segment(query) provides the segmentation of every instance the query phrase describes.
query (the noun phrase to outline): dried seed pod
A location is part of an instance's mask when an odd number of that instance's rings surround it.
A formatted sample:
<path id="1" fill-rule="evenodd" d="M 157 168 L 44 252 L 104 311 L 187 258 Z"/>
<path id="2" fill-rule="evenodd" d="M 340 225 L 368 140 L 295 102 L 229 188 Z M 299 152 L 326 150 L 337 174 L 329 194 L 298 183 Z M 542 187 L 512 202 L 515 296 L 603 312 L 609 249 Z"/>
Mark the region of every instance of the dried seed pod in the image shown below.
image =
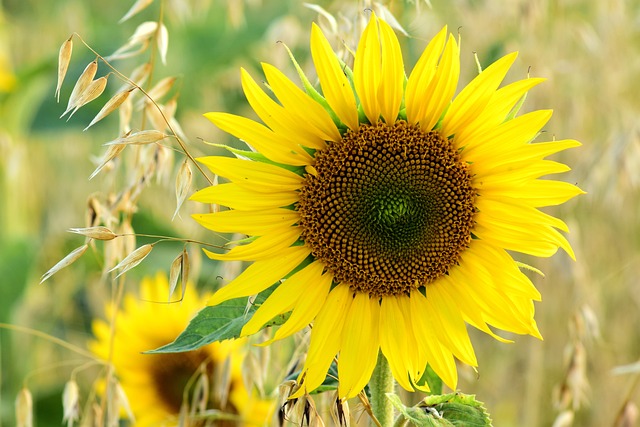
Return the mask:
<path id="1" fill-rule="evenodd" d="M 67 427 L 72 427 L 74 422 L 79 419 L 79 389 L 75 380 L 69 380 L 65 385 L 63 393 L 63 423 L 67 421 Z"/>
<path id="2" fill-rule="evenodd" d="M 166 56 L 168 48 L 168 32 L 166 26 L 161 22 L 158 32 L 157 39 L 157 44 L 158 50 L 160 54 L 161 61 L 163 65 L 166 65 Z"/>
<path id="3" fill-rule="evenodd" d="M 62 269 L 70 265 L 82 256 L 88 247 L 89 245 L 85 244 L 75 249 L 55 265 L 42 276 L 40 283 L 42 283 L 50 277 Z"/>
<path id="4" fill-rule="evenodd" d="M 171 297 L 176 289 L 179 276 L 182 269 L 182 262 L 183 252 L 181 252 L 173 261 L 170 268 L 169 275 L 169 283 L 170 287 L 169 288 L 168 301 L 171 302 Z"/>
<path id="5" fill-rule="evenodd" d="M 76 82 L 69 99 L 67 107 L 64 113 L 60 116 L 61 118 L 73 109 L 77 104 L 77 100 L 91 83 L 97 71 L 98 65 L 96 59 L 87 65 L 87 66 Z"/>
<path id="6" fill-rule="evenodd" d="M 153 86 L 147 93 L 148 97 L 156 101 L 165 95 L 170 91 L 177 79 L 176 77 L 167 77 L 162 79 Z M 143 100 L 148 102 L 148 100 Z M 142 106 L 140 104 L 139 108 Z"/>
<path id="7" fill-rule="evenodd" d="M 114 111 L 128 98 L 130 94 L 134 89 L 130 89 L 130 90 L 119 92 L 110 99 L 107 102 L 84 130 L 85 131 L 94 124 L 101 120 L 108 115 Z"/>
<path id="8" fill-rule="evenodd" d="M 111 240 L 117 237 L 111 230 L 106 227 L 102 226 L 93 226 L 95 227 L 79 228 L 72 228 L 68 230 L 74 233 L 83 235 L 92 239 L 101 240 Z"/>
<path id="9" fill-rule="evenodd" d="M 183 249 L 181 263 L 181 299 L 183 299 L 185 294 L 190 272 L 190 265 L 189 256 L 185 246 Z"/>
<path id="10" fill-rule="evenodd" d="M 147 257 L 153 248 L 154 244 L 145 244 L 132 252 L 123 259 L 119 264 L 112 268 L 109 272 L 112 272 L 116 270 L 121 270 L 116 277 L 118 277 L 135 267 Z"/>
<path id="11" fill-rule="evenodd" d="M 172 221 L 178 214 L 179 210 L 187 196 L 191 185 L 193 176 L 191 168 L 187 158 L 185 159 L 181 166 L 176 178 L 175 188 L 176 192 L 176 203 L 177 201 L 176 209 L 172 218 Z"/>
<path id="12" fill-rule="evenodd" d="M 67 72 L 71 57 L 73 48 L 73 34 L 63 43 L 61 47 L 59 52 L 58 65 L 58 72 L 56 90 L 54 95 L 59 103 L 60 91 L 61 87 Z"/>
<path id="13" fill-rule="evenodd" d="M 144 130 L 127 135 L 108 142 L 102 145 L 108 146 L 129 145 L 141 145 L 155 143 L 169 136 L 168 135 L 156 130 Z"/>
<path id="14" fill-rule="evenodd" d="M 98 174 L 104 167 L 108 163 L 116 157 L 126 146 L 126 144 L 118 144 L 116 145 L 110 145 L 105 153 L 101 159 L 100 163 L 98 166 L 90 176 L 89 179 L 90 180 Z"/>
<path id="15" fill-rule="evenodd" d="M 33 400 L 31 392 L 25 387 L 23 387 L 16 397 L 15 405 L 16 415 L 16 423 L 17 427 L 33 427 Z"/>
<path id="16" fill-rule="evenodd" d="M 143 10 L 150 5 L 153 1 L 154 0 L 137 0 L 134 4 L 129 10 L 119 21 L 119 23 L 120 23 L 124 22 Z"/>
<path id="17" fill-rule="evenodd" d="M 87 87 L 77 99 L 72 111 L 67 120 L 71 118 L 75 113 L 78 109 L 100 96 L 105 90 L 108 78 L 108 75 L 99 78 L 91 82 Z"/>

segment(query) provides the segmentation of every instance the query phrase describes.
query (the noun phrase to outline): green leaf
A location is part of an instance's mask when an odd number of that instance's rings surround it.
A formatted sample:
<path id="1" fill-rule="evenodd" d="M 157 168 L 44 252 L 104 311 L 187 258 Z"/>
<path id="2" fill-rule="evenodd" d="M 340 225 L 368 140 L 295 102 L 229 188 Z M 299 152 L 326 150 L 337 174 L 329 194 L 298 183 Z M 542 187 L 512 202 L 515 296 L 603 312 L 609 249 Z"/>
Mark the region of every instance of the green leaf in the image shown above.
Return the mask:
<path id="1" fill-rule="evenodd" d="M 238 338 L 243 327 L 251 318 L 260 305 L 267 299 L 279 284 L 275 284 L 258 295 L 247 311 L 247 298 L 243 297 L 230 300 L 215 306 L 208 306 L 202 309 L 179 336 L 171 343 L 145 353 L 170 353 L 191 351 L 216 341 Z M 277 316 L 263 327 L 281 325 L 287 320 L 288 314 Z"/>
<path id="2" fill-rule="evenodd" d="M 405 419 L 404 423 L 400 422 L 396 422 L 396 426 L 405 425 L 432 427 L 493 427 L 488 413 L 481 402 L 477 401 L 473 395 L 467 395 L 460 393 L 452 393 L 444 395 L 432 395 L 427 397 L 417 405 L 413 407 L 407 407 L 400 401 L 399 397 L 393 394 L 388 394 L 387 396 L 395 407 Z"/>

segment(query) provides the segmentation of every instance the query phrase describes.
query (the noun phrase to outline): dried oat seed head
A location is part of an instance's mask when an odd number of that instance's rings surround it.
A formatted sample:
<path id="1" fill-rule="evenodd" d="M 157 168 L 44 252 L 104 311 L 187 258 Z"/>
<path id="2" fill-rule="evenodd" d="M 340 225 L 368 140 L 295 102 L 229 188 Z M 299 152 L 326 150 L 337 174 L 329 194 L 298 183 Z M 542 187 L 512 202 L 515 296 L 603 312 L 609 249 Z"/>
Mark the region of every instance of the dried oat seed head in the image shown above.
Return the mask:
<path id="1" fill-rule="evenodd" d="M 62 269 L 68 266 L 74 262 L 82 256 L 88 247 L 88 244 L 85 244 L 75 249 L 55 265 L 42 276 L 40 283 L 42 283 L 50 277 Z"/>
<path id="2" fill-rule="evenodd" d="M 111 240 L 117 237 L 109 228 L 102 226 L 93 226 L 95 227 L 79 228 L 73 228 L 69 229 L 70 232 L 83 235 L 92 239 L 101 240 Z"/>
<path id="3" fill-rule="evenodd" d="M 169 283 L 170 287 L 169 288 L 168 299 L 169 303 L 173 294 L 177 286 L 177 282 L 182 268 L 182 262 L 183 252 L 181 252 L 173 261 L 170 268 L 169 275 Z"/>
<path id="4" fill-rule="evenodd" d="M 33 427 L 33 401 L 31 393 L 25 386 L 19 393 L 17 397 L 15 402 L 16 418 L 16 423 L 17 427 Z"/>
<path id="5" fill-rule="evenodd" d="M 176 178 L 176 185 L 175 185 L 177 205 L 172 220 L 178 215 L 179 210 L 181 207 L 187 196 L 192 183 L 193 174 L 189 163 L 187 158 L 185 159 L 181 166 Z"/>
<path id="6" fill-rule="evenodd" d="M 62 117 L 72 110 L 78 104 L 77 100 L 92 82 L 98 68 L 97 59 L 88 64 L 76 82 L 69 99 L 67 107 L 64 113 L 59 117 Z"/>
<path id="7" fill-rule="evenodd" d="M 149 6 L 153 1 L 154 0 L 137 0 L 134 4 L 128 11 L 119 21 L 119 23 L 125 22 L 127 20 L 143 10 Z"/>
<path id="8" fill-rule="evenodd" d="M 72 427 L 75 421 L 79 420 L 79 389 L 75 380 L 69 380 L 65 385 L 63 393 L 63 423 L 67 421 L 67 427 Z"/>
<path id="9" fill-rule="evenodd" d="M 90 180 L 96 176 L 102 169 L 122 151 L 126 146 L 126 144 L 120 143 L 115 145 L 110 145 L 105 153 L 102 158 L 98 166 L 90 176 L 89 179 Z"/>
<path id="10" fill-rule="evenodd" d="M 118 277 L 135 267 L 142 261 L 147 257 L 153 248 L 154 244 L 145 244 L 132 252 L 122 260 L 119 264 L 112 268 L 109 272 L 112 272 L 116 270 L 121 270 L 116 277 Z"/>
<path id="11" fill-rule="evenodd" d="M 60 92 L 61 87 L 67 72 L 72 53 L 73 47 L 73 34 L 63 43 L 61 47 L 59 52 L 58 67 L 58 77 L 55 95 L 57 102 L 59 102 Z"/>
<path id="12" fill-rule="evenodd" d="M 128 98 L 130 94 L 134 89 L 130 89 L 122 92 L 119 92 L 110 99 L 107 102 L 84 130 L 85 131 L 90 127 L 114 111 Z"/>

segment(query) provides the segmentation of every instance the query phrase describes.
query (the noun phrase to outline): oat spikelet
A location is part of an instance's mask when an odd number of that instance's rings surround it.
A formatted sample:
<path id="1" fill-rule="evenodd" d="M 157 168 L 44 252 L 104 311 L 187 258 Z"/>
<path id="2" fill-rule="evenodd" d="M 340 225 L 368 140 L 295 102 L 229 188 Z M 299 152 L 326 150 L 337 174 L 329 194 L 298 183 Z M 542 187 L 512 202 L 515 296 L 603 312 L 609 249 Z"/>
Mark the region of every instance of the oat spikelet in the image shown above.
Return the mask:
<path id="1" fill-rule="evenodd" d="M 33 401 L 31 393 L 26 387 L 23 387 L 19 393 L 17 397 L 15 402 L 16 418 L 16 423 L 17 427 L 33 427 Z"/>
<path id="2" fill-rule="evenodd" d="M 168 301 L 171 302 L 171 297 L 176 289 L 179 276 L 182 269 L 182 262 L 183 252 L 181 252 L 173 261 L 170 268 L 169 275 L 169 284 L 170 286 L 168 296 Z"/>
<path id="3" fill-rule="evenodd" d="M 91 82 L 87 87 L 77 99 L 72 111 L 67 120 L 69 120 L 75 113 L 78 109 L 100 96 L 105 90 L 108 78 L 108 75 L 99 78 Z"/>
<path id="4" fill-rule="evenodd" d="M 147 93 L 148 97 L 156 101 L 169 92 L 177 79 L 176 77 L 166 77 L 161 80 L 152 87 Z M 147 101 L 146 99 L 142 101 Z M 140 107 L 143 105 L 141 103 Z"/>
<path id="5" fill-rule="evenodd" d="M 117 144 L 115 145 L 110 145 L 105 153 L 102 158 L 98 166 L 90 176 L 89 179 L 90 180 L 96 176 L 102 169 L 122 151 L 126 146 L 126 144 Z"/>
<path id="6" fill-rule="evenodd" d="M 73 228 L 69 229 L 70 232 L 83 235 L 92 239 L 101 240 L 111 240 L 117 237 L 109 228 L 102 226 L 92 226 L 94 227 L 80 228 Z"/>
<path id="7" fill-rule="evenodd" d="M 69 380 L 65 385 L 63 393 L 63 423 L 67 421 L 67 427 L 72 427 L 75 421 L 79 420 L 79 389 L 75 380 Z"/>
<path id="8" fill-rule="evenodd" d="M 187 284 L 189 277 L 191 266 L 188 253 L 185 246 L 183 249 L 181 261 L 181 299 L 183 299 L 186 291 Z"/>
<path id="9" fill-rule="evenodd" d="M 42 276 L 40 283 L 42 283 L 50 277 L 62 269 L 70 265 L 82 256 L 88 247 L 88 244 L 85 244 L 75 249 L 55 265 Z"/>
<path id="10" fill-rule="evenodd" d="M 97 59 L 88 64 L 76 82 L 76 83 L 69 98 L 68 104 L 64 113 L 59 117 L 61 118 L 69 112 L 73 110 L 74 106 L 78 104 L 77 100 L 92 82 L 98 68 Z"/>
<path id="11" fill-rule="evenodd" d="M 165 25 L 161 23 L 158 31 L 157 42 L 158 51 L 159 51 L 162 64 L 166 66 L 166 57 L 168 49 L 168 31 Z"/>
<path id="12" fill-rule="evenodd" d="M 575 416 L 573 411 L 569 410 L 565 410 L 560 413 L 556 418 L 553 423 L 552 427 L 572 427 Z"/>
<path id="13" fill-rule="evenodd" d="M 144 130 L 127 135 L 108 142 L 102 145 L 108 146 L 129 145 L 142 145 L 154 143 L 158 142 L 168 137 L 168 135 L 156 130 Z"/>
<path id="14" fill-rule="evenodd" d="M 108 272 L 112 272 L 116 270 L 120 270 L 116 278 L 135 267 L 147 257 L 153 248 L 154 244 L 145 244 L 132 252 L 128 255 L 118 264 Z"/>
<path id="15" fill-rule="evenodd" d="M 619 412 L 615 420 L 613 427 L 636 427 L 638 419 L 640 414 L 638 408 L 635 403 L 627 400 L 622 407 Z"/>
<path id="16" fill-rule="evenodd" d="M 68 69 L 72 53 L 73 47 L 73 34 L 63 43 L 59 51 L 58 68 L 57 84 L 55 94 L 58 103 L 59 102 L 60 94 L 60 90 Z"/>
<path id="17" fill-rule="evenodd" d="M 128 98 L 130 94 L 134 89 L 130 89 L 130 90 L 119 92 L 110 99 L 107 102 L 84 130 L 85 131 L 93 125 L 114 111 Z"/>
<path id="18" fill-rule="evenodd" d="M 149 6 L 153 1 L 154 0 L 137 0 L 134 4 L 129 10 L 119 21 L 119 23 L 120 23 L 124 22 L 143 10 Z"/>
<path id="19" fill-rule="evenodd" d="M 172 221 L 177 216 L 180 209 L 188 194 L 189 190 L 191 186 L 193 176 L 191 168 L 187 158 L 185 159 L 181 166 L 176 178 L 175 191 L 176 189 L 176 200 L 177 202 L 176 209 L 172 218 Z"/>

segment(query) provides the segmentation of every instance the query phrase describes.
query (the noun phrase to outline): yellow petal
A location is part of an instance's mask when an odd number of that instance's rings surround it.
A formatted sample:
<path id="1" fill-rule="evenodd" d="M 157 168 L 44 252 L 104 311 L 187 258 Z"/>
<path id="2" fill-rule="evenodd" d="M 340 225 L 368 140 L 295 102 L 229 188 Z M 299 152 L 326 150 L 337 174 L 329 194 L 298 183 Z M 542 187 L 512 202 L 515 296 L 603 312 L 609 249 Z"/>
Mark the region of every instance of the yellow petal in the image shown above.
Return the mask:
<path id="1" fill-rule="evenodd" d="M 280 251 L 292 245 L 300 236 L 300 230 L 296 227 L 291 227 L 289 231 L 282 233 L 272 233 L 261 236 L 249 244 L 238 245 L 234 247 L 228 252 L 224 254 L 219 254 L 203 249 L 209 258 L 216 260 L 223 260 L 227 261 L 234 260 L 239 260 L 250 261 L 274 257 L 278 255 Z"/>
<path id="2" fill-rule="evenodd" d="M 355 296 L 345 320 L 338 366 L 339 385 L 338 390 L 339 397 L 348 399 L 354 397 L 365 387 L 369 380 L 377 361 L 379 346 L 379 329 L 380 305 L 377 298 L 370 298 L 368 294 L 356 292 Z"/>
<path id="3" fill-rule="evenodd" d="M 354 63 L 354 86 L 364 113 L 372 124 L 377 123 L 380 115 L 380 107 L 378 99 L 378 90 L 381 79 L 381 47 L 378 32 L 377 18 L 373 12 L 368 24 L 362 34 L 357 48 Z"/>
<path id="4" fill-rule="evenodd" d="M 251 335 L 259 331 L 263 325 L 275 317 L 284 313 L 291 311 L 296 305 L 301 296 L 310 288 L 314 288 L 314 283 L 320 276 L 322 272 L 323 266 L 322 262 L 316 261 L 297 272 L 287 279 L 275 289 L 269 297 L 255 313 L 242 329 L 241 336 Z"/>
<path id="5" fill-rule="evenodd" d="M 208 305 L 216 305 L 221 303 L 230 299 L 248 296 L 258 293 L 282 279 L 305 259 L 310 254 L 310 250 L 304 246 L 294 246 L 281 251 L 280 255 L 272 259 L 261 260 L 255 262 L 244 270 L 241 274 L 227 285 L 216 292 L 208 301 Z"/>
<path id="6" fill-rule="evenodd" d="M 424 115 L 426 111 L 422 108 L 430 94 L 428 91 L 430 83 L 434 76 L 436 71 L 436 67 L 445 45 L 447 32 L 446 25 L 429 43 L 423 52 L 411 73 L 407 82 L 405 97 L 405 101 L 407 118 L 409 123 L 414 124 L 424 121 Z"/>
<path id="7" fill-rule="evenodd" d="M 341 345 L 345 319 L 353 301 L 352 292 L 347 284 L 340 284 L 331 291 L 315 320 L 305 364 L 298 380 L 299 382 L 304 378 L 303 387 L 291 396 L 293 398 L 302 396 L 306 392 L 310 392 L 314 390 L 324 382 L 328 370 Z"/>
<path id="8" fill-rule="evenodd" d="M 237 232 L 249 235 L 262 235 L 272 233 L 276 230 L 284 231 L 299 220 L 299 213 L 293 210 L 276 208 L 278 209 L 273 209 L 258 211 L 244 211 L 230 210 L 213 213 L 203 214 L 193 214 L 192 217 L 202 225 L 207 228 L 217 232 L 228 233 L 233 233 Z"/>
<path id="9" fill-rule="evenodd" d="M 256 192 L 255 190 L 244 187 L 235 183 L 225 183 L 207 187 L 194 193 L 189 200 L 205 203 L 218 204 L 237 210 L 255 210 L 270 209 L 288 206 L 294 204 L 299 198 L 298 194 L 294 191 L 273 191 L 266 193 Z"/>
<path id="10" fill-rule="evenodd" d="M 583 190 L 571 184 L 564 182 L 552 180 L 534 180 L 522 186 L 485 186 L 482 193 L 492 198 L 509 197 L 516 199 L 529 206 L 536 207 L 552 206 L 562 204 L 574 197 L 581 194 L 585 194 Z"/>
<path id="11" fill-rule="evenodd" d="M 422 130 L 426 132 L 431 131 L 436 124 L 440 119 L 445 109 L 449 106 L 456 89 L 460 72 L 460 65 L 459 50 L 454 37 L 449 34 L 449 38 L 433 78 L 430 82 L 426 92 L 426 97 L 420 105 L 420 109 L 416 114 L 420 119 L 420 125 Z"/>
<path id="12" fill-rule="evenodd" d="M 295 146 L 299 144 L 308 147 L 316 149 L 321 149 L 326 148 L 326 144 L 324 140 L 315 133 L 307 128 L 304 123 L 298 120 L 293 116 L 283 107 L 268 96 L 245 70 L 241 68 L 241 81 L 245 95 L 249 103 L 261 120 L 282 138 L 287 140 L 291 144 Z"/>
<path id="13" fill-rule="evenodd" d="M 318 103 L 310 97 L 286 77 L 280 70 L 269 64 L 263 63 L 262 66 L 269 84 L 275 95 L 287 111 L 290 114 L 313 129 L 316 134 L 327 141 L 339 141 L 341 136 L 335 124 L 326 110 Z"/>
<path id="14" fill-rule="evenodd" d="M 303 178 L 293 172 L 274 165 L 258 162 L 227 157 L 213 156 L 209 156 L 196 159 L 201 163 L 208 167 L 213 173 L 224 177 L 234 182 L 240 186 L 260 192 L 287 191 L 296 190 L 303 186 Z"/>
<path id="15" fill-rule="evenodd" d="M 327 274 L 321 275 L 323 267 L 322 262 L 316 262 L 318 266 L 311 277 L 311 275 L 302 286 L 306 290 L 304 298 L 300 298 L 296 304 L 288 320 L 279 328 L 274 337 L 274 340 L 285 338 L 297 332 L 310 324 L 319 312 L 324 304 L 330 289 L 333 278 L 333 274 Z"/>
<path id="16" fill-rule="evenodd" d="M 380 105 L 381 114 L 386 123 L 393 123 L 396 121 L 404 93 L 404 85 L 405 75 L 402 54 L 398 40 L 390 26 L 384 20 L 378 20 L 380 33 L 382 67 L 380 84 L 378 94 L 378 101 Z"/>
<path id="17" fill-rule="evenodd" d="M 415 373 L 415 366 L 412 365 L 409 352 L 409 342 L 416 342 L 413 333 L 405 319 L 400 307 L 398 299 L 407 297 L 384 296 L 382 300 L 380 308 L 380 347 L 388 362 L 391 370 L 398 383 L 406 390 L 411 391 L 415 391 L 408 377 L 408 372 Z"/>
<path id="18" fill-rule="evenodd" d="M 270 160 L 279 163 L 297 166 L 302 166 L 312 163 L 312 158 L 308 153 L 298 145 L 294 145 L 265 126 L 247 118 L 226 113 L 212 113 L 205 113 L 205 117 L 217 126 L 224 131 L 233 135 L 250 145 Z"/>
<path id="19" fill-rule="evenodd" d="M 455 134 L 480 115 L 487 105 L 505 76 L 517 56 L 517 51 L 505 56 L 492 64 L 484 70 L 465 87 L 456 97 L 452 103 L 443 121 L 442 132 L 443 136 L 449 136 Z"/>
<path id="20" fill-rule="evenodd" d="M 356 131 L 359 126 L 356 101 L 354 93 L 338 59 L 332 49 L 329 43 L 318 26 L 312 23 L 311 40 L 311 51 L 314 63 L 320 82 L 324 96 L 330 106 L 342 123 L 346 124 L 351 129 Z"/>

